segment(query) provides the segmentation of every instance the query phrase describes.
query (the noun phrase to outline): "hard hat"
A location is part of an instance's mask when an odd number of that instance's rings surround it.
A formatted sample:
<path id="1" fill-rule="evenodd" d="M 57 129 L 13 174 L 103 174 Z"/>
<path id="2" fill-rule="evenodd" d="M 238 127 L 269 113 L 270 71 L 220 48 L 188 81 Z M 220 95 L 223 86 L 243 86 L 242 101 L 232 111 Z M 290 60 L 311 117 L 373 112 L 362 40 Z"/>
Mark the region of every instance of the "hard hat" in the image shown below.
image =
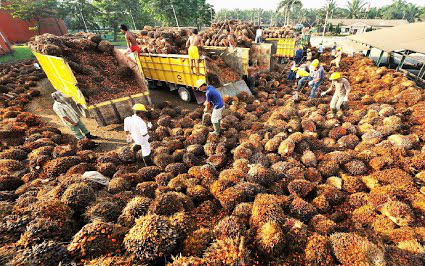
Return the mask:
<path id="1" fill-rule="evenodd" d="M 337 47 L 336 50 L 339 51 L 341 50 L 341 47 Z"/>
<path id="2" fill-rule="evenodd" d="M 305 48 L 301 45 L 300 48 L 302 50 Z"/>
<path id="3" fill-rule="evenodd" d="M 147 111 L 147 110 L 144 104 L 141 104 L 137 103 L 139 104 L 134 104 L 132 108 L 134 111 Z"/>
<path id="4" fill-rule="evenodd" d="M 302 69 L 299 69 L 296 74 L 300 77 L 308 77 L 309 75 L 309 74 L 306 70 Z"/>
<path id="5" fill-rule="evenodd" d="M 201 79 L 200 79 L 196 81 L 196 88 L 199 88 L 206 83 L 205 80 Z"/>
<path id="6" fill-rule="evenodd" d="M 310 47 L 309 49 L 308 47 L 307 51 L 311 51 Z"/>
<path id="7" fill-rule="evenodd" d="M 292 69 L 295 73 L 298 69 L 298 67 L 295 67 Z"/>
<path id="8" fill-rule="evenodd" d="M 330 79 L 331 80 L 335 80 L 341 78 L 341 73 L 339 72 L 335 72 L 331 74 Z"/>
<path id="9" fill-rule="evenodd" d="M 314 59 L 311 64 L 313 67 L 317 67 L 319 64 L 319 60 L 318 59 Z"/>

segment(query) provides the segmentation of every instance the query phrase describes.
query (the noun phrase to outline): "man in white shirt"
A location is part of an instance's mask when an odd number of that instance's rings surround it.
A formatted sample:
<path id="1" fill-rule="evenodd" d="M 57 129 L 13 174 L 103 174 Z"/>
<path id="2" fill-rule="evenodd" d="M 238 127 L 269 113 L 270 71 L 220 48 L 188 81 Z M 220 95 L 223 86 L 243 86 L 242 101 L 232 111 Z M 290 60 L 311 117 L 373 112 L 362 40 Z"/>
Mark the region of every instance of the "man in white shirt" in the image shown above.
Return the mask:
<path id="1" fill-rule="evenodd" d="M 351 90 L 350 84 L 349 83 L 347 79 L 343 78 L 340 72 L 335 72 L 330 76 L 330 80 L 332 81 L 330 88 L 328 90 L 321 93 L 321 96 L 325 96 L 328 93 L 334 89 L 335 89 L 335 92 L 330 103 L 330 107 L 333 113 L 334 114 L 339 111 L 341 110 L 341 106 L 345 103 L 348 102 L 348 96 Z"/>
<path id="2" fill-rule="evenodd" d="M 144 162 L 146 166 L 151 164 L 150 156 L 151 152 L 151 149 L 149 141 L 148 128 L 152 128 L 152 124 L 147 120 L 146 116 L 147 108 L 142 104 L 135 104 L 132 109 L 133 109 L 134 113 L 132 116 L 125 118 L 124 123 L 124 130 L 127 136 L 127 141 L 130 142 L 134 141 L 134 144 L 131 149 L 135 152 L 141 150 Z"/>
<path id="3" fill-rule="evenodd" d="M 98 137 L 91 135 L 85 126 L 81 121 L 77 113 L 65 100 L 66 96 L 62 92 L 58 91 L 51 94 L 51 95 L 54 100 L 53 109 L 55 112 L 61 119 L 64 124 L 69 127 L 79 141 L 85 137 L 89 139 L 97 139 Z"/>
<path id="4" fill-rule="evenodd" d="M 262 43 L 262 29 L 260 26 L 256 31 L 255 43 Z"/>

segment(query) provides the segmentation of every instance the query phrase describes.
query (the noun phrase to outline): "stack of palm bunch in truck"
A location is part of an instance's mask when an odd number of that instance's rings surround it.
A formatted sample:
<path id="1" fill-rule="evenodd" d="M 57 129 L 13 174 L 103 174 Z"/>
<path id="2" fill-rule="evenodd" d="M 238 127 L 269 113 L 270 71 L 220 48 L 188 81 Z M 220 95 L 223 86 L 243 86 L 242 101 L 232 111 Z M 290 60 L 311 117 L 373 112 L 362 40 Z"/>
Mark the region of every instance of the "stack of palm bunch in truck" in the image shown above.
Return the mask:
<path id="1" fill-rule="evenodd" d="M 288 26 L 284 26 L 286 27 L 272 27 L 268 28 L 263 31 L 263 38 L 292 38 L 296 36 L 297 34 L 294 30 L 294 29 Z"/>
<path id="2" fill-rule="evenodd" d="M 192 31 L 188 29 L 164 28 L 153 28 L 146 25 L 143 30 L 138 34 L 137 39 L 142 52 L 145 53 L 168 54 L 187 54 L 186 42 Z"/>
<path id="3" fill-rule="evenodd" d="M 202 33 L 202 37 L 204 42 L 206 46 L 222 46 L 226 47 L 231 46 L 230 40 L 233 39 L 235 42 L 237 47 L 242 47 L 249 48 L 255 38 L 255 34 L 257 27 L 251 24 L 253 23 L 242 22 L 239 20 L 226 20 L 221 22 L 213 23 L 211 27 Z"/>
<path id="4" fill-rule="evenodd" d="M 91 33 L 78 33 L 74 35 L 57 36 L 49 34 L 36 36 L 29 42 L 29 46 L 34 52 L 39 62 L 55 89 L 60 90 L 75 101 L 79 110 L 83 113 L 87 111 L 103 125 L 119 122 L 124 117 L 131 114 L 131 105 L 138 101 L 149 102 L 148 91 L 143 78 L 135 63 L 130 61 L 124 54 L 115 49 L 110 43 L 104 40 L 98 35 Z"/>

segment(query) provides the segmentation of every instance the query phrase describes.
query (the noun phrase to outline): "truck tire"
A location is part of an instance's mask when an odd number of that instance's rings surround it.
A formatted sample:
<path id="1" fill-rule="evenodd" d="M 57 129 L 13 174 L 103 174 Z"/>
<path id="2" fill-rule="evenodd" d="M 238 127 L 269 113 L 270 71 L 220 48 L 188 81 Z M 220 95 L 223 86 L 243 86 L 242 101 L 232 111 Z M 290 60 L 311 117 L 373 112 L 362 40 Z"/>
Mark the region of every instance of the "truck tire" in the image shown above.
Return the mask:
<path id="1" fill-rule="evenodd" d="M 189 88 L 183 87 L 179 87 L 178 90 L 179 98 L 185 102 L 190 102 L 192 99 L 193 98 L 191 89 Z"/>

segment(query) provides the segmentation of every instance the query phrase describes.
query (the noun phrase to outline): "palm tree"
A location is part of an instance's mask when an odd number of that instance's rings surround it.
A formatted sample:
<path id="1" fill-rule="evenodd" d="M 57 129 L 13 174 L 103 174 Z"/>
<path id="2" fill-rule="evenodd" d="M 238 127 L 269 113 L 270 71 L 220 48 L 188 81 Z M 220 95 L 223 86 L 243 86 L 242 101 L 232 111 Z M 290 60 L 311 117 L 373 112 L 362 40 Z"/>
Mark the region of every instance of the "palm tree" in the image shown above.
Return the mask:
<path id="1" fill-rule="evenodd" d="M 286 25 L 289 25 L 290 21 L 290 16 L 293 9 L 293 8 L 297 7 L 300 8 L 302 7 L 302 2 L 299 0 L 281 0 L 278 4 L 277 11 L 275 12 L 278 12 L 282 10 L 283 8 L 285 19 L 286 17 Z"/>
<path id="2" fill-rule="evenodd" d="M 349 1 L 347 1 L 347 7 L 349 14 L 349 18 L 359 18 L 364 11 L 364 8 L 367 3 L 362 0 L 351 0 L 351 2 Z"/>
<path id="3" fill-rule="evenodd" d="M 329 15 L 329 18 L 332 19 L 334 13 L 337 7 L 336 4 L 336 0 L 327 0 L 326 3 L 325 7 L 325 11 L 327 11 Z"/>

